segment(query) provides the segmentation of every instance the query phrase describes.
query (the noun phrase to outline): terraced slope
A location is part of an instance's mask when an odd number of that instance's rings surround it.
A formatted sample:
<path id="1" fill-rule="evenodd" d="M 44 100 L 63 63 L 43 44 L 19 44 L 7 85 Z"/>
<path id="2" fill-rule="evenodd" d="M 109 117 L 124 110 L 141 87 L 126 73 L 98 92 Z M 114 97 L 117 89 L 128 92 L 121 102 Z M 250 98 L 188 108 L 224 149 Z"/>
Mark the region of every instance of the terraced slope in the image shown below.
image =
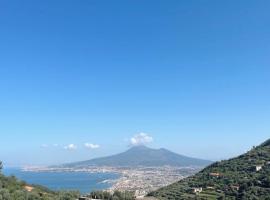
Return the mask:
<path id="1" fill-rule="evenodd" d="M 195 175 L 163 188 L 149 194 L 149 196 L 153 196 L 159 199 L 175 199 L 173 200 L 182 199 L 251 199 L 270 200 L 270 139 L 258 146 L 253 148 L 248 152 L 235 158 L 214 163 L 201 171 Z"/>

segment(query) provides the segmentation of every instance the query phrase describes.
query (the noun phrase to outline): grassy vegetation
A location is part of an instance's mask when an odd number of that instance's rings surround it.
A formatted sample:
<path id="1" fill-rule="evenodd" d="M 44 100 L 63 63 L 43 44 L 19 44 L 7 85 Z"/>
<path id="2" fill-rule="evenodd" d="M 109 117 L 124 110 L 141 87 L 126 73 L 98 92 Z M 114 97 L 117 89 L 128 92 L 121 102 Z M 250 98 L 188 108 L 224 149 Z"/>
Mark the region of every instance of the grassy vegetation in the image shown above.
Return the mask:
<path id="1" fill-rule="evenodd" d="M 270 140 L 268 140 L 261 145 L 253 148 L 247 153 L 235 158 L 214 163 L 201 171 L 195 175 L 163 188 L 149 194 L 149 196 L 154 196 L 160 199 L 168 200 L 169 199 L 210 199 L 251 199 L 270 200 Z M 203 190 L 198 192 L 194 189 Z M 259 167 L 256 171 L 256 166 Z"/>

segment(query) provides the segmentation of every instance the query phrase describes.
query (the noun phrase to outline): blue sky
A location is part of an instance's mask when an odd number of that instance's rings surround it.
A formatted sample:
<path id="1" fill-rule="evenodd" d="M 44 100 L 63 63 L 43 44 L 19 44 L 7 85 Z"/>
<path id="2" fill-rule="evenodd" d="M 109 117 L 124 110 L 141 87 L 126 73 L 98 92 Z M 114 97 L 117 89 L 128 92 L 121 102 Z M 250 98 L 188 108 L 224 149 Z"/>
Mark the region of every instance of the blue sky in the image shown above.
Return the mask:
<path id="1" fill-rule="evenodd" d="M 159 1 L 155 0 L 139 1 L 72 1 L 68 0 L 28 1 L 0 1 L 0 157 L 7 165 L 50 164 L 82 160 L 124 151 L 128 148 L 132 137 L 154 148 L 164 147 L 181 154 L 214 160 L 226 158 L 240 154 L 270 137 L 270 36 L 270 2 L 265 0 L 213 1 Z"/>

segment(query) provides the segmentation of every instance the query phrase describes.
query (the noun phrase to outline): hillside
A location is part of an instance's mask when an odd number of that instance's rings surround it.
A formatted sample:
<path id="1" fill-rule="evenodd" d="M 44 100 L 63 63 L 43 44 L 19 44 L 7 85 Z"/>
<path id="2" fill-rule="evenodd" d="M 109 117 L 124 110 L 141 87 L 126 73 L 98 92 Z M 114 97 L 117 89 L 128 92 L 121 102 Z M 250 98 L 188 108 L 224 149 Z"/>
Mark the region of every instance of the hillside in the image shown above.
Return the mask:
<path id="1" fill-rule="evenodd" d="M 168 200 L 169 199 L 242 199 L 251 199 L 270 200 L 270 140 L 267 140 L 266 142 L 252 149 L 248 152 L 235 158 L 214 163 L 201 171 L 195 175 L 163 188 L 149 194 L 149 196 L 154 196 L 160 199 Z"/>
<path id="2" fill-rule="evenodd" d="M 189 157 L 177 154 L 172 152 L 165 149 L 152 149 L 145 146 L 135 146 L 126 151 L 122 153 L 106 157 L 98 158 L 90 160 L 79 162 L 67 164 L 63 165 L 66 167 L 71 167 L 94 166 L 125 166 L 129 167 L 136 166 L 156 166 L 154 167 L 167 165 L 174 166 L 203 166 L 210 165 L 211 161 L 194 158 Z"/>

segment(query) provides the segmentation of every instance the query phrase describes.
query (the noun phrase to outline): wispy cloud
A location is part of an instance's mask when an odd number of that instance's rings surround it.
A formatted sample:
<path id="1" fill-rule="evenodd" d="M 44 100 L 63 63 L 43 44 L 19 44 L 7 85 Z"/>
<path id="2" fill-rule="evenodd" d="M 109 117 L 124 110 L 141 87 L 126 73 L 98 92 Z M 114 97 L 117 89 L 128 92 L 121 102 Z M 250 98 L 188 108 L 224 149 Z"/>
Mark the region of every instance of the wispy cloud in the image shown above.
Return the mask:
<path id="1" fill-rule="evenodd" d="M 74 150 L 72 151 L 79 149 L 77 148 L 82 146 L 82 145 L 80 145 L 78 146 L 72 143 L 67 145 L 61 145 L 57 143 L 53 143 L 55 144 L 43 144 L 39 147 L 44 148 L 62 148 L 66 150 Z M 100 148 L 100 145 L 91 143 L 84 143 L 83 145 L 84 147 L 88 149 L 96 149 Z"/>
<path id="2" fill-rule="evenodd" d="M 49 146 L 46 144 L 42 144 L 41 147 L 43 148 L 47 148 Z"/>
<path id="3" fill-rule="evenodd" d="M 78 147 L 74 144 L 70 144 L 66 146 L 64 146 L 64 149 L 69 150 L 76 150 L 77 148 Z"/>
<path id="4" fill-rule="evenodd" d="M 84 146 L 89 149 L 95 149 L 100 148 L 100 145 L 96 144 L 89 143 L 85 143 Z"/>
<path id="5" fill-rule="evenodd" d="M 151 143 L 153 140 L 153 138 L 146 133 L 141 132 L 141 133 L 135 135 L 131 138 L 130 139 L 130 144 L 134 146 L 139 145 L 143 145 L 149 143 Z"/>

